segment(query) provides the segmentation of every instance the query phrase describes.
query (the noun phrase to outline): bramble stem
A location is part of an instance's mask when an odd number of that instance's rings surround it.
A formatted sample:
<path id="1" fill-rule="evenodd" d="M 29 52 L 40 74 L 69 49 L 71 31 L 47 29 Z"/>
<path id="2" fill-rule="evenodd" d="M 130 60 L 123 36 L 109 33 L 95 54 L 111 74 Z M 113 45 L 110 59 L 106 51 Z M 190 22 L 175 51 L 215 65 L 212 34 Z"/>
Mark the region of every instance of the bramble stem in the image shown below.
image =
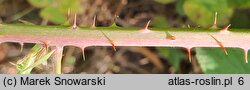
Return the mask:
<path id="1" fill-rule="evenodd" d="M 81 47 L 96 46 L 112 46 L 110 43 L 100 30 L 102 30 L 113 42 L 114 46 L 153 46 L 180 47 L 189 48 L 191 49 L 195 47 L 219 47 L 217 40 L 225 46 L 223 47 L 232 47 L 241 48 L 248 51 L 250 47 L 249 43 L 250 41 L 250 30 L 244 29 L 246 30 L 233 29 L 226 33 L 220 32 L 219 30 L 205 29 L 196 28 L 184 29 L 178 28 L 172 29 L 168 29 L 152 28 L 151 32 L 145 33 L 140 32 L 141 29 L 137 28 L 108 27 L 104 28 L 104 27 L 98 28 L 100 27 L 94 28 L 78 28 L 75 30 L 70 30 L 73 29 L 69 27 L 47 26 L 42 26 L 8 25 L 0 25 L 0 42 L 8 42 L 31 43 L 39 43 L 42 41 L 48 42 L 50 46 L 61 46 L 62 48 L 65 46 L 73 46 L 80 47 L 81 49 L 85 49 Z M 176 40 L 166 39 L 166 32 L 167 32 L 174 36 Z M 61 60 L 58 60 L 57 73 L 60 73 L 59 69 Z M 210 36 L 216 37 L 216 40 Z"/>

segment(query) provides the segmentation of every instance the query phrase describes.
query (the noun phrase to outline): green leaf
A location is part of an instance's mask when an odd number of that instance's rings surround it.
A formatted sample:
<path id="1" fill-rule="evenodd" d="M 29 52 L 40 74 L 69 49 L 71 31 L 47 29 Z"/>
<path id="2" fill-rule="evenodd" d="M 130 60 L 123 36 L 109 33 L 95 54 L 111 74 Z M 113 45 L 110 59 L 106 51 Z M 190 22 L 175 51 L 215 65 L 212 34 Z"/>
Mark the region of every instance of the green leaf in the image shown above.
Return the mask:
<path id="1" fill-rule="evenodd" d="M 23 58 L 19 60 L 18 61 L 16 65 L 16 66 L 18 70 L 18 74 L 30 74 L 30 73 L 32 70 L 32 68 L 28 69 L 27 68 L 33 64 L 35 62 L 36 58 L 35 54 L 38 52 L 41 47 L 41 45 L 37 44 L 35 46 L 34 45 L 32 49 L 31 49 L 29 54 Z"/>
<path id="2" fill-rule="evenodd" d="M 204 27 L 211 27 L 213 23 L 214 17 L 215 12 L 218 12 L 218 23 L 216 23 L 220 26 L 222 26 L 227 25 L 233 13 L 233 8 L 228 6 L 227 0 L 186 0 L 184 3 L 184 11 L 189 18 L 190 19 L 196 23 Z"/>
<path id="3" fill-rule="evenodd" d="M 18 74 L 30 74 L 33 68 L 37 67 L 38 66 L 46 61 L 47 61 L 48 58 L 52 55 L 55 50 L 51 51 L 48 54 L 47 52 L 45 48 L 46 47 L 44 47 L 40 44 L 36 44 L 30 51 L 28 55 L 27 55 L 23 58 L 17 61 L 17 64 L 11 63 L 14 65 L 15 65 L 18 70 Z"/>
<path id="4" fill-rule="evenodd" d="M 39 51 L 42 46 L 43 45 L 37 44 L 35 44 L 30 51 L 29 55 L 30 54 L 33 54 Z"/>
<path id="5" fill-rule="evenodd" d="M 245 9 L 250 8 L 250 0 L 228 0 L 229 4 L 230 5 L 236 8 L 243 9 Z"/>
<path id="6" fill-rule="evenodd" d="M 18 66 L 18 74 L 30 74 L 30 73 L 32 70 L 32 68 L 28 69 L 25 69 L 34 63 L 35 62 L 35 58 L 34 54 L 30 54 L 32 55 L 29 55 L 26 57 L 20 60 L 24 62 L 23 63 L 19 63 L 17 64 Z"/>
<path id="7" fill-rule="evenodd" d="M 44 55 L 40 58 L 37 58 L 39 59 L 35 61 L 37 62 L 35 62 L 24 70 L 24 71 L 30 69 L 32 69 L 36 67 L 46 61 L 47 61 L 48 58 L 53 54 L 55 50 L 51 51 L 48 53 Z"/>
<path id="8" fill-rule="evenodd" d="M 44 9 L 40 12 L 40 14 L 42 17 L 51 21 L 58 24 L 62 24 L 62 23 L 66 22 L 66 17 L 63 12 L 59 11 L 60 10 L 54 7 L 48 7 Z"/>
<path id="9" fill-rule="evenodd" d="M 153 24 L 155 27 L 159 27 L 164 28 L 168 27 L 168 23 L 166 17 L 158 15 L 159 16 L 155 16 L 154 20 L 155 19 L 153 22 Z"/>
<path id="10" fill-rule="evenodd" d="M 250 28 L 250 24 L 249 26 L 250 22 L 250 18 L 248 14 L 246 14 L 245 10 L 241 11 L 236 11 L 233 16 L 231 20 L 230 21 L 231 25 L 232 24 L 231 28 Z"/>
<path id="11" fill-rule="evenodd" d="M 62 24 L 67 23 L 66 20 L 66 14 L 67 14 L 69 10 L 71 14 L 78 13 L 78 14 L 82 12 L 83 10 L 84 12 L 84 6 L 81 6 L 81 1 L 79 0 L 29 0 L 29 1 L 33 6 L 41 8 L 40 16 L 44 19 L 47 20 L 51 21 L 57 24 Z"/>
<path id="12" fill-rule="evenodd" d="M 28 0 L 30 4 L 31 4 L 36 7 L 41 8 L 46 7 L 50 5 L 52 5 L 53 1 L 54 0 Z"/>
<path id="13" fill-rule="evenodd" d="M 157 50 L 159 51 L 160 55 L 165 56 L 173 66 L 177 72 L 178 72 L 180 68 L 180 64 L 181 60 L 188 58 L 186 57 L 188 56 L 184 54 L 181 50 L 181 48 L 170 48 L 162 47 L 158 47 Z"/>
<path id="14" fill-rule="evenodd" d="M 154 0 L 157 2 L 164 4 L 170 3 L 175 1 L 177 0 Z"/>
<path id="15" fill-rule="evenodd" d="M 74 13 L 80 13 L 81 9 L 82 9 L 84 8 L 80 6 L 80 0 L 60 0 L 58 3 L 57 1 L 58 5 L 58 9 L 62 12 L 67 13 L 70 8 L 70 10 L 73 14 Z"/>
<path id="16" fill-rule="evenodd" d="M 249 63 L 245 63 L 244 57 L 244 53 L 242 49 L 232 48 L 227 48 L 228 54 L 229 55 L 225 55 L 225 54 L 221 48 L 197 48 L 195 49 L 197 53 L 196 56 L 199 63 L 203 72 L 209 74 L 243 74 L 250 73 L 250 65 Z"/>
<path id="17" fill-rule="evenodd" d="M 178 0 L 176 5 L 176 9 L 177 13 L 181 15 L 182 16 L 186 15 L 185 14 L 183 8 L 183 7 L 185 0 Z"/>

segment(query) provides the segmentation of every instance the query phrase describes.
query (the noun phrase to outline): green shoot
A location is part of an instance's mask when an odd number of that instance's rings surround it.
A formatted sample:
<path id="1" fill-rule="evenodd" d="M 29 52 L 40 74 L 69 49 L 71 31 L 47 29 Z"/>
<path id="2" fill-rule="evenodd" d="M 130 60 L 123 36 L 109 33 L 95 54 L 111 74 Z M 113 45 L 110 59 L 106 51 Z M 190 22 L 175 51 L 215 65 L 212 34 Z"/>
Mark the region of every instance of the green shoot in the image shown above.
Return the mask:
<path id="1" fill-rule="evenodd" d="M 17 61 L 17 63 L 15 64 L 11 62 L 10 63 L 16 66 L 16 67 L 18 71 L 17 73 L 20 74 L 30 74 L 32 70 L 36 67 L 37 67 L 43 63 L 45 63 L 48 59 L 54 52 L 54 50 L 53 50 L 49 52 L 48 53 L 46 47 L 43 46 L 39 44 L 36 44 L 31 50 L 29 54 L 23 58 Z"/>

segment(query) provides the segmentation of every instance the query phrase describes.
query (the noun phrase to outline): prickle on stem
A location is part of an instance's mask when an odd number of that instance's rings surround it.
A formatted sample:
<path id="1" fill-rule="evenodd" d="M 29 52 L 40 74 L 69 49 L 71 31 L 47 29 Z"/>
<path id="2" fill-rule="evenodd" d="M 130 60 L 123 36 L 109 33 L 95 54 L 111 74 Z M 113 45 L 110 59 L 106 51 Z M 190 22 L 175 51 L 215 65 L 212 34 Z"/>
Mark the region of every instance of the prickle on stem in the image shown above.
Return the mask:
<path id="1" fill-rule="evenodd" d="M 112 40 L 102 31 L 101 31 L 103 35 L 104 35 L 107 40 L 108 38 L 109 43 L 111 44 L 114 51 L 116 51 L 116 48 L 114 43 L 113 40 Z"/>
<path id="2" fill-rule="evenodd" d="M 217 16 L 218 16 L 217 12 L 215 12 L 213 25 L 211 28 L 213 29 L 217 29 L 218 28 L 217 25 Z"/>
<path id="3" fill-rule="evenodd" d="M 44 41 L 40 41 L 45 49 L 46 49 L 47 52 L 49 47 L 49 46 L 48 42 Z"/>
<path id="4" fill-rule="evenodd" d="M 229 25 L 224 28 L 225 29 L 220 30 L 221 33 L 229 33 L 229 30 L 228 30 L 231 25 L 230 23 Z"/>
<path id="5" fill-rule="evenodd" d="M 187 53 L 188 53 L 188 57 L 190 64 L 192 62 L 191 49 L 190 47 L 186 47 Z"/>
<path id="6" fill-rule="evenodd" d="M 244 58 L 246 63 L 248 63 L 248 50 L 250 49 L 245 49 L 247 48 L 243 49 L 244 53 Z"/>
<path id="7" fill-rule="evenodd" d="M 216 42 L 223 50 L 226 55 L 228 55 L 227 51 L 223 44 L 221 43 L 223 42 L 221 42 L 213 36 L 210 34 L 209 34 Z"/>
<path id="8" fill-rule="evenodd" d="M 23 45 L 23 43 L 19 43 L 20 47 L 20 52 L 24 51 L 23 50 L 24 43 Z"/>
<path id="9" fill-rule="evenodd" d="M 111 44 L 114 51 L 116 51 L 116 48 L 114 43 L 113 40 L 109 40 L 110 44 Z"/>
<path id="10" fill-rule="evenodd" d="M 140 32 L 144 33 L 148 33 L 152 31 L 148 29 L 149 25 L 151 21 L 149 20 L 145 26 L 144 29 L 140 30 Z"/>
<path id="11" fill-rule="evenodd" d="M 77 29 L 77 14 L 75 12 L 74 16 L 73 25 L 72 24 L 72 29 Z"/>
<path id="12" fill-rule="evenodd" d="M 91 28 L 95 28 L 96 26 L 96 16 L 97 18 L 96 14 L 93 19 L 92 25 Z"/>
<path id="13" fill-rule="evenodd" d="M 82 57 L 85 62 L 86 59 L 85 54 L 84 50 L 85 52 L 85 47 L 81 47 L 83 57 Z"/>

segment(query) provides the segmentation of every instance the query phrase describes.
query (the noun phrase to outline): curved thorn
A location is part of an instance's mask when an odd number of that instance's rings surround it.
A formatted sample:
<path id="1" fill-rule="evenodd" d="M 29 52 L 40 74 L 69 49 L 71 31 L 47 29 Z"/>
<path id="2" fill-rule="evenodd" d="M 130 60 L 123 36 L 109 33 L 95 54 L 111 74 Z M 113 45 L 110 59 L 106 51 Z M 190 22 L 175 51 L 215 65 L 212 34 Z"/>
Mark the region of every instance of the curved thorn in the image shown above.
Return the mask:
<path id="1" fill-rule="evenodd" d="M 47 53 L 49 46 L 48 42 L 44 41 L 40 41 L 42 43 L 43 47 L 45 47 Z"/>
<path id="2" fill-rule="evenodd" d="M 214 22 L 212 27 L 210 28 L 215 29 L 219 28 L 217 26 L 217 17 L 218 15 L 216 11 L 214 17 Z"/>
<path id="3" fill-rule="evenodd" d="M 151 21 L 152 20 L 149 20 L 146 25 L 144 29 L 148 30 L 149 25 Z"/>
<path id="4" fill-rule="evenodd" d="M 140 30 L 142 33 L 147 33 L 152 31 L 148 29 L 149 25 L 151 21 L 150 19 L 145 26 L 144 29 Z"/>
<path id="5" fill-rule="evenodd" d="M 215 12 L 214 20 L 214 24 L 216 27 L 217 23 L 217 12 Z"/>
<path id="6" fill-rule="evenodd" d="M 172 35 L 168 32 L 166 32 L 166 39 L 173 40 L 177 39 L 176 38 L 176 37 Z"/>
<path id="7" fill-rule="evenodd" d="M 84 61 L 86 61 L 85 53 L 84 50 L 85 52 L 85 47 L 81 47 L 83 58 Z"/>
<path id="8" fill-rule="evenodd" d="M 76 29 L 77 27 L 77 14 L 75 12 L 74 16 L 73 25 L 72 24 L 72 29 Z"/>
<path id="9" fill-rule="evenodd" d="M 96 16 L 97 18 L 96 14 L 93 19 L 93 22 L 91 28 L 95 28 L 96 26 Z"/>
<path id="10" fill-rule="evenodd" d="M 23 50 L 24 43 L 19 42 L 20 46 L 20 52 L 24 51 Z"/>
<path id="11" fill-rule="evenodd" d="M 112 40 L 102 31 L 101 31 L 103 35 L 104 35 L 107 40 L 108 38 L 109 43 L 111 44 L 114 51 L 116 51 L 116 48 L 114 43 L 113 40 Z"/>
<path id="12" fill-rule="evenodd" d="M 111 44 L 114 51 L 116 51 L 116 48 L 114 43 L 111 39 L 110 41 L 110 45 Z"/>
<path id="13" fill-rule="evenodd" d="M 228 30 L 231 25 L 230 23 L 229 25 L 224 28 L 225 29 L 220 30 L 220 32 L 225 33 L 229 33 L 229 30 Z"/>
<path id="14" fill-rule="evenodd" d="M 191 50 L 191 48 L 187 47 L 186 47 L 186 49 L 188 54 L 188 58 L 191 64 L 192 61 Z"/>
<path id="15" fill-rule="evenodd" d="M 243 49 L 244 51 L 244 58 L 246 63 L 248 63 L 248 49 Z"/>
<path id="16" fill-rule="evenodd" d="M 227 51 L 223 44 L 221 43 L 223 42 L 221 42 L 213 36 L 210 34 L 209 34 L 216 42 L 223 50 L 226 55 L 228 55 Z"/>

